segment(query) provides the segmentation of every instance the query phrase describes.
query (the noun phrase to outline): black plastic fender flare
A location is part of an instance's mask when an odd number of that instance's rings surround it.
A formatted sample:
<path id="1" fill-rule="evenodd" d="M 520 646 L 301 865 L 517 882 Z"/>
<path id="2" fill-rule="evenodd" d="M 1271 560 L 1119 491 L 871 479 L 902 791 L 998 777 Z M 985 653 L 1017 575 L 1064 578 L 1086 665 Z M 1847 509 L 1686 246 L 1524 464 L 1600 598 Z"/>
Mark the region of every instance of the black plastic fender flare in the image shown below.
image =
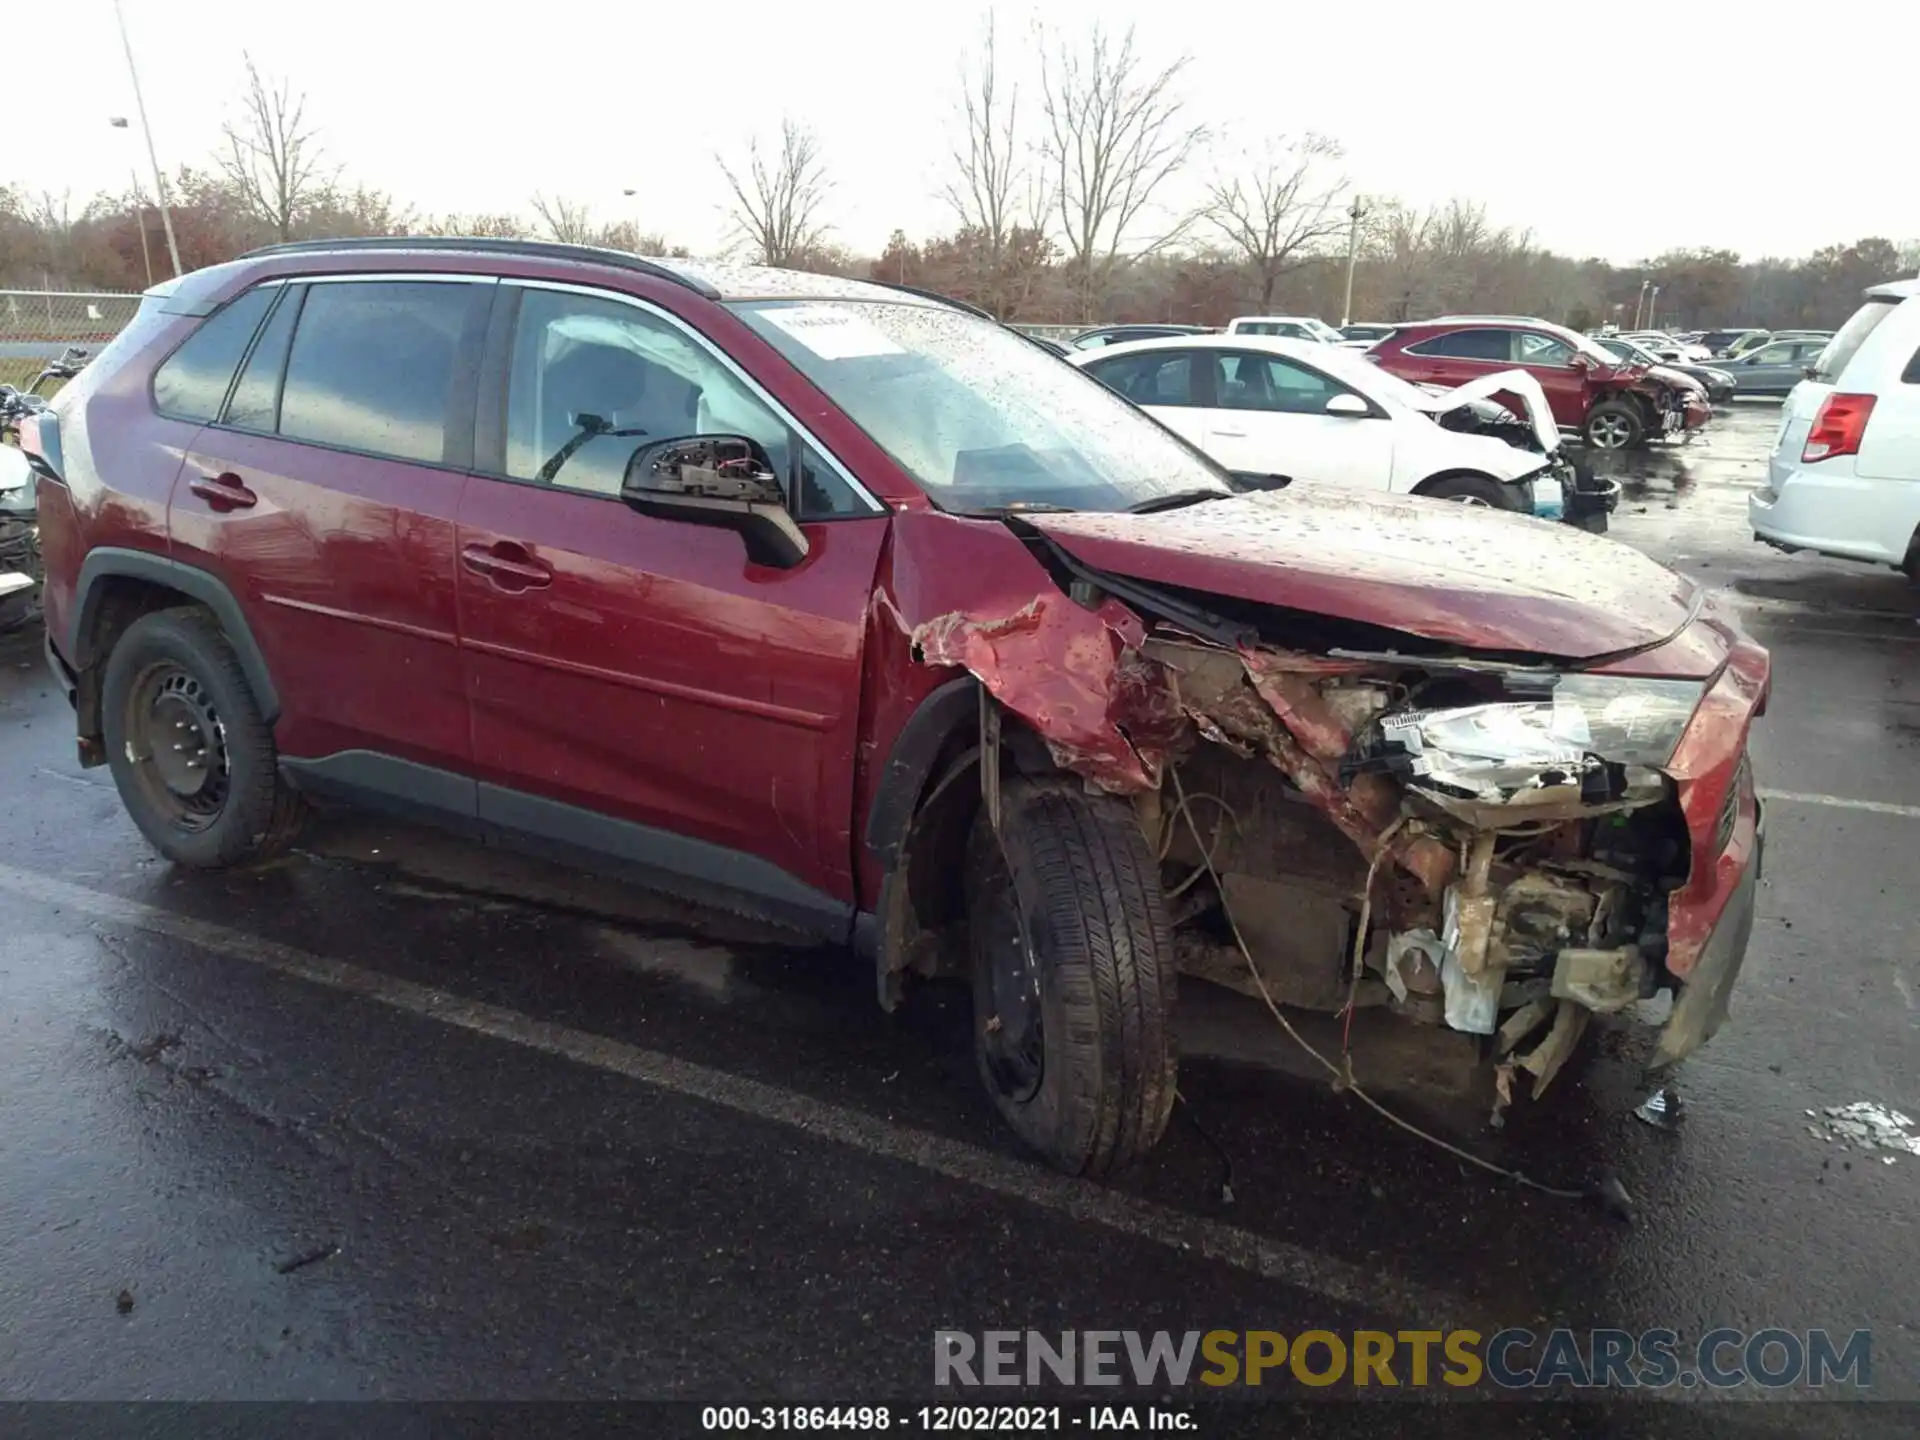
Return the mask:
<path id="1" fill-rule="evenodd" d="M 236 597 L 222 580 L 204 570 L 146 551 L 116 547 L 98 547 L 87 553 L 78 577 L 69 625 L 61 649 L 76 672 L 88 670 L 101 658 L 92 654 L 92 636 L 108 578 L 120 577 L 137 579 L 176 591 L 212 609 L 233 648 L 267 724 L 272 725 L 281 713 L 279 698 L 264 657 Z"/>
<path id="2" fill-rule="evenodd" d="M 917 808 L 944 747 L 956 731 L 976 723 L 979 715 L 979 685 L 974 676 L 966 675 L 947 681 L 927 694 L 896 736 L 871 804 L 864 840 L 869 850 L 889 871 L 896 865 Z"/>

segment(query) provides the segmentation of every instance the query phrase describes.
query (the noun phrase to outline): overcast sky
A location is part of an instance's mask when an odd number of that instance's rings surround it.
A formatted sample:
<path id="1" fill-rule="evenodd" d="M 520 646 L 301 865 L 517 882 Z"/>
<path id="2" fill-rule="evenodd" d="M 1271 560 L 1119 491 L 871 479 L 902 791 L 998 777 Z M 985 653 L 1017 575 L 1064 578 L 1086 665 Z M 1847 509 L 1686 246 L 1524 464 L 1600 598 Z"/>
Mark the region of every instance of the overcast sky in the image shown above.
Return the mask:
<path id="1" fill-rule="evenodd" d="M 1316 130 L 1339 139 L 1358 189 L 1422 203 L 1469 196 L 1556 250 L 1628 262 L 1674 246 L 1719 245 L 1748 255 L 1791 254 L 1872 234 L 1920 238 L 1910 86 L 1920 3 L 1831 0 L 1815 9 L 1706 0 L 1649 5 L 1486 6 L 1363 0 L 1340 3 L 1179 5 L 1132 0 L 1044 0 L 996 6 L 1003 45 L 1026 98 L 1037 100 L 1035 21 L 1062 35 L 1137 24 L 1140 47 L 1159 62 L 1191 54 L 1184 84 L 1193 115 L 1219 136 L 1175 203 L 1260 136 Z M 917 238 L 951 226 L 935 194 L 947 167 L 960 52 L 975 44 L 987 6 L 856 0 L 674 4 L 566 0 L 458 5 L 398 0 L 123 0 L 163 169 L 205 160 L 243 82 L 243 51 L 303 89 L 332 161 L 425 212 L 525 210 L 535 190 L 587 203 L 601 220 L 629 218 L 701 253 L 725 239 L 724 185 L 712 161 L 792 115 L 816 128 L 835 183 L 828 214 L 840 242 L 872 254 L 896 225 Z M 0 176 L 34 191 L 125 189 L 132 166 L 146 166 L 137 131 L 107 125 L 134 107 L 110 0 L 67 0 L 36 12 L 6 73 L 15 136 Z"/>

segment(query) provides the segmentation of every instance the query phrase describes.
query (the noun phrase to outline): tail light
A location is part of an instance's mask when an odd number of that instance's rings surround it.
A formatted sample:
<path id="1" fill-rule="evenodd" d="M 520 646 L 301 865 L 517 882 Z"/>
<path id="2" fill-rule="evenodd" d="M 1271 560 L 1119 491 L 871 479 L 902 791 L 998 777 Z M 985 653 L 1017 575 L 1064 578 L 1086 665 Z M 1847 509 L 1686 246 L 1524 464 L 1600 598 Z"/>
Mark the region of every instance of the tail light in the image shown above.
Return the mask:
<path id="1" fill-rule="evenodd" d="M 1810 463 L 1830 458 L 1857 454 L 1865 428 L 1875 405 L 1875 396 L 1868 394 L 1832 393 L 1824 400 L 1816 414 L 1803 449 L 1802 463 Z"/>

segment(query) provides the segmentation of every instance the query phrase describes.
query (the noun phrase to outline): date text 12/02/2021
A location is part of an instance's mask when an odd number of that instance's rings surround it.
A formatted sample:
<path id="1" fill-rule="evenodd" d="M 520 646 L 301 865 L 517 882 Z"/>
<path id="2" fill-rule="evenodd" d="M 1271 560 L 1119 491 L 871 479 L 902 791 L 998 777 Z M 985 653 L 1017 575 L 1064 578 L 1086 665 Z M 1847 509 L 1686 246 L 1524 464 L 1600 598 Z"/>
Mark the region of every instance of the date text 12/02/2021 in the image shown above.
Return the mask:
<path id="1" fill-rule="evenodd" d="M 926 1433 L 1028 1433 L 1045 1435 L 1110 1431 L 1193 1432 L 1197 1424 L 1190 1412 L 1156 1406 L 1119 1404 L 1062 1406 L 961 1404 L 895 1408 L 882 1405 L 847 1405 L 710 1406 L 701 1411 L 703 1431 L 830 1431 Z"/>

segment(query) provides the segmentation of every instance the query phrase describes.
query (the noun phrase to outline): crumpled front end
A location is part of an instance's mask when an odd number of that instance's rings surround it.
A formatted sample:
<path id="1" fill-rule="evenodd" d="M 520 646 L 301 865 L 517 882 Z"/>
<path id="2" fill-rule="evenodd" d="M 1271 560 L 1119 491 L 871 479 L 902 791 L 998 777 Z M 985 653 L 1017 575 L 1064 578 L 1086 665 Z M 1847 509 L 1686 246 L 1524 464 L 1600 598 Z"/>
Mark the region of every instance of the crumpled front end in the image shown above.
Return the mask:
<path id="1" fill-rule="evenodd" d="M 969 665 L 1004 708 L 1049 742 L 1054 761 L 1100 789 L 1131 796 L 1162 868 L 1183 971 L 1290 1005 L 1333 1012 L 1374 1005 L 1417 1023 L 1483 1036 L 1504 1103 L 1521 1071 L 1543 1090 L 1567 1060 L 1593 1016 L 1626 1013 L 1666 989 L 1675 995 L 1655 1063 L 1673 1064 L 1710 1037 L 1723 1018 L 1751 924 L 1760 848 L 1759 810 L 1746 753 L 1749 724 L 1765 705 L 1767 654 L 1711 612 L 1645 656 L 1574 668 L 1409 645 L 1407 652 L 1283 644 L 1284 617 L 1230 625 L 1176 597 L 1157 615 L 1152 591 L 1128 581 L 1125 607 L 1084 577 L 1067 596 L 1045 598 L 1048 622 L 946 617 L 915 636 L 924 658 Z M 1099 676 L 1104 703 L 1063 703 L 1060 675 Z M 991 664 L 969 640 L 992 631 Z"/>

